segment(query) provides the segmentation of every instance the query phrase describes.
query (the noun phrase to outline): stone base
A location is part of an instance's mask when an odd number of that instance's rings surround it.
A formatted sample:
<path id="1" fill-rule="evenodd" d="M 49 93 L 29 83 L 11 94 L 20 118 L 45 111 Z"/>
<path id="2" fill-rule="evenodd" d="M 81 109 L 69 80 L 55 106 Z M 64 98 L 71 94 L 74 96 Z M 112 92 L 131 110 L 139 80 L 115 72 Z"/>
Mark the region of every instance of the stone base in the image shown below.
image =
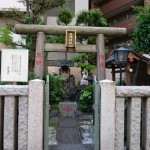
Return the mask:
<path id="1" fill-rule="evenodd" d="M 77 107 L 77 103 L 76 102 L 64 101 L 65 102 L 60 102 L 59 105 L 59 110 L 61 114 L 62 117 L 73 117 L 73 119 L 76 115 Z"/>

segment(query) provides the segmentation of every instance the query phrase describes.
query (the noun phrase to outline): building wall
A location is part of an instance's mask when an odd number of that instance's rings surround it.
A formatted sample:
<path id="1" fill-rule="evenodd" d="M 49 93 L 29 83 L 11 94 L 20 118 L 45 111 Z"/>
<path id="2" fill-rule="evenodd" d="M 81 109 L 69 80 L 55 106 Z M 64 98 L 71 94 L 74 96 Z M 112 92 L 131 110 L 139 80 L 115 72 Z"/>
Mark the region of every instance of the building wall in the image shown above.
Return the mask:
<path id="1" fill-rule="evenodd" d="M 88 0 L 84 0 L 84 2 L 81 2 L 81 0 L 75 0 L 75 15 L 76 15 L 82 10 L 88 10 L 89 8 L 89 1 Z"/>
<path id="2" fill-rule="evenodd" d="M 26 8 L 22 3 L 18 3 L 18 1 L 16 0 L 0 0 L 0 10 L 2 10 L 4 8 L 20 8 L 20 10 L 25 11 L 26 9 Z"/>
<path id="3" fill-rule="evenodd" d="M 99 7 L 102 11 L 104 16 L 107 20 L 110 27 L 122 27 L 127 29 L 127 33 L 131 33 L 134 30 L 135 26 L 135 22 L 137 14 L 132 8 L 133 5 L 140 5 L 144 6 L 144 0 L 143 0 L 106 0 L 99 3 Z M 107 42 L 107 47 L 114 48 L 117 44 L 128 43 L 131 41 L 131 36 L 127 36 L 129 35 L 126 36 L 117 38 L 114 38 L 110 39 L 108 43 Z M 146 1 L 150 1 L 150 0 L 145 0 Z"/>
<path id="4" fill-rule="evenodd" d="M 105 16 L 109 14 L 113 15 L 111 14 L 114 13 L 115 11 L 119 12 L 117 11 L 121 12 L 128 9 L 131 5 L 137 4 L 141 2 L 141 0 L 136 0 L 138 1 L 132 0 L 112 0 L 108 1 L 105 1 L 100 4 L 100 7 L 104 15 Z"/>
<path id="5" fill-rule="evenodd" d="M 73 12 L 75 17 L 81 10 L 88 10 L 89 8 L 89 2 L 88 0 L 84 0 L 84 3 L 81 3 L 81 0 L 68 0 L 67 2 L 63 7 L 67 7 L 71 9 Z M 57 17 L 58 13 L 61 8 L 61 7 L 56 7 L 58 8 L 54 8 L 49 11 L 48 24 L 53 25 L 57 25 Z M 71 24 L 69 25 L 75 25 L 75 18 L 74 18 Z"/>

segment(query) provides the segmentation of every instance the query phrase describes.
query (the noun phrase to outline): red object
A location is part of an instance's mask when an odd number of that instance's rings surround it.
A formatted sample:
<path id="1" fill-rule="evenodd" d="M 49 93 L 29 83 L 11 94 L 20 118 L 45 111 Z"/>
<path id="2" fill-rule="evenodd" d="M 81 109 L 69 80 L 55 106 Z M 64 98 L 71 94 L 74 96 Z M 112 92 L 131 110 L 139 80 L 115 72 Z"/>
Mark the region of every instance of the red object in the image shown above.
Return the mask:
<path id="1" fill-rule="evenodd" d="M 43 63 L 39 60 L 37 60 L 36 63 L 36 65 L 41 65 Z"/>
<path id="2" fill-rule="evenodd" d="M 36 53 L 36 58 L 42 58 L 42 53 Z"/>
<path id="3" fill-rule="evenodd" d="M 106 67 L 105 66 L 105 65 L 102 61 L 100 64 L 99 62 L 99 67 L 102 68 Z"/>
<path id="4" fill-rule="evenodd" d="M 67 112 L 71 112 L 73 110 L 69 107 L 71 106 L 66 106 L 66 108 L 64 110 Z"/>
<path id="5" fill-rule="evenodd" d="M 104 55 L 99 55 L 99 59 L 102 60 L 104 60 Z"/>

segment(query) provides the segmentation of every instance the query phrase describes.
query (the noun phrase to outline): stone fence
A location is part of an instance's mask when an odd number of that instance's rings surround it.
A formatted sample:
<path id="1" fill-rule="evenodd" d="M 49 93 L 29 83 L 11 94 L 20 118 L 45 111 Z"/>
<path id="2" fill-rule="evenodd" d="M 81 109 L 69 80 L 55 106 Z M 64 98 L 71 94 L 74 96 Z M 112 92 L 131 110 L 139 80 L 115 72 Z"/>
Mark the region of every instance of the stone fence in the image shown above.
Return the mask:
<path id="1" fill-rule="evenodd" d="M 40 80 L 36 79 L 38 80 L 33 80 L 29 82 L 29 85 L 1 85 L 0 88 L 0 149 L 9 150 L 43 150 L 43 112 L 44 90 L 44 81 Z"/>
<path id="2" fill-rule="evenodd" d="M 100 115 L 101 113 L 100 120 L 100 149 L 103 150 L 122 150 L 126 149 L 133 150 L 141 150 L 139 149 L 149 150 L 150 148 L 150 86 L 115 86 L 115 82 L 107 80 L 102 80 L 104 81 L 100 81 L 101 96 L 100 98 L 101 102 L 100 107 Z"/>

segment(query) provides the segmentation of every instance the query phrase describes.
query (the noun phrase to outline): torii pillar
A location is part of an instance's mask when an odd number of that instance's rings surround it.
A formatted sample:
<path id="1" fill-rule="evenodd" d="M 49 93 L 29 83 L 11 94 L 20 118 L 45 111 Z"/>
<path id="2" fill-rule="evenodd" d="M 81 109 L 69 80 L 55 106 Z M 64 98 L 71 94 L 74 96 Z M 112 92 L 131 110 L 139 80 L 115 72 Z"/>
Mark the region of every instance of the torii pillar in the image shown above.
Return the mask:
<path id="1" fill-rule="evenodd" d="M 38 76 L 39 79 L 43 79 L 44 65 L 44 54 L 45 40 L 45 34 L 42 32 L 38 32 L 37 35 L 36 46 L 35 61 L 35 65 L 34 72 L 36 76 Z"/>
<path id="2" fill-rule="evenodd" d="M 98 81 L 106 79 L 105 63 L 105 49 L 104 38 L 104 34 L 99 34 L 97 35 L 96 44 L 97 58 L 97 72 L 96 70 L 97 74 L 97 79 Z"/>

